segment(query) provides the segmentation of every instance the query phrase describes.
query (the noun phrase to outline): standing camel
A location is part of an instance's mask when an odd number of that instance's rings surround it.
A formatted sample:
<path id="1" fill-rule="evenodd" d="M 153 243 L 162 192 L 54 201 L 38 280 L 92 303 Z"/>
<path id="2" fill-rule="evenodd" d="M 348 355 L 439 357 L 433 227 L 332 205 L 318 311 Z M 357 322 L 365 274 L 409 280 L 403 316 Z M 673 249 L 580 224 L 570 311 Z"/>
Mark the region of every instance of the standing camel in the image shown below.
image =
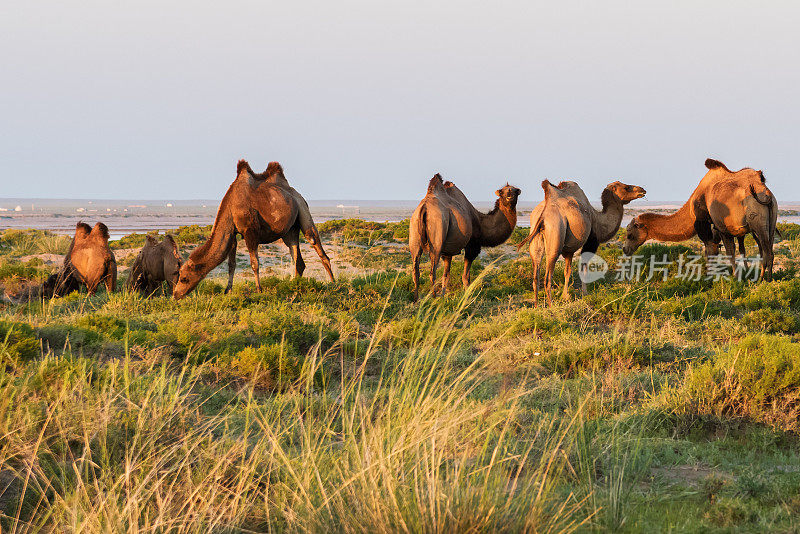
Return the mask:
<path id="1" fill-rule="evenodd" d="M 189 258 L 181 268 L 178 280 L 172 295 L 177 299 L 184 297 L 213 269 L 228 258 L 228 282 L 225 292 L 229 292 L 232 287 L 236 262 L 237 235 L 242 235 L 249 253 L 258 291 L 262 291 L 259 273 L 258 246 L 281 239 L 290 250 L 295 268 L 295 277 L 301 277 L 305 267 L 298 244 L 300 231 L 317 252 L 330 279 L 334 280 L 330 261 L 322 246 L 320 238 L 306 201 L 286 180 L 281 165 L 277 162 L 271 162 L 264 173 L 255 174 L 245 160 L 239 160 L 237 167 L 237 176 L 222 199 L 209 239 L 190 254 Z"/>
<path id="2" fill-rule="evenodd" d="M 565 260 L 565 283 L 562 297 L 568 300 L 573 256 L 578 251 L 595 253 L 601 244 L 613 238 L 620 226 L 625 205 L 645 195 L 646 191 L 639 186 L 629 185 L 616 181 L 608 185 L 601 195 L 602 211 L 595 210 L 580 187 L 573 181 L 562 182 L 556 187 L 546 180 L 541 183 L 545 193 L 545 199 L 531 212 L 531 230 L 529 236 L 520 244 L 518 249 L 530 242 L 529 250 L 534 266 L 534 283 L 535 303 L 538 303 L 538 273 L 543 251 L 546 255 L 545 288 L 548 304 L 552 304 L 552 276 L 555 264 L 560 254 Z M 586 284 L 582 281 L 582 293 L 586 294 Z"/>
<path id="3" fill-rule="evenodd" d="M 735 255 L 734 238 L 739 240 L 740 250 L 744 254 L 744 237 L 748 232 L 753 234 L 761 254 L 761 276 L 766 280 L 771 279 L 773 264 L 773 244 L 778 211 L 777 200 L 766 185 L 763 173 L 751 168 L 744 168 L 735 172 L 730 171 L 723 163 L 708 158 L 705 163 L 708 171 L 690 197 L 679 210 L 669 215 L 646 213 L 637 216 L 628 224 L 626 240 L 623 250 L 625 254 L 631 255 L 648 239 L 671 242 L 684 241 L 696 235 L 704 242 L 707 256 L 718 252 L 718 244 L 721 239 L 735 267 Z"/>
<path id="4" fill-rule="evenodd" d="M 447 291 L 452 257 L 464 251 L 465 257 L 462 279 L 464 289 L 469 285 L 471 264 L 483 247 L 494 247 L 506 241 L 516 226 L 517 217 L 516 206 L 521 190 L 508 184 L 495 192 L 498 198 L 493 209 L 487 214 L 479 212 L 453 183 L 443 181 L 438 173 L 430 180 L 427 193 L 414 212 L 410 221 L 409 247 L 412 259 L 412 274 L 414 282 L 414 300 L 418 300 L 419 288 L 419 265 L 423 250 L 430 254 L 432 294 L 437 295 L 436 272 L 440 258 L 445 266 L 440 286 L 443 293 Z"/>

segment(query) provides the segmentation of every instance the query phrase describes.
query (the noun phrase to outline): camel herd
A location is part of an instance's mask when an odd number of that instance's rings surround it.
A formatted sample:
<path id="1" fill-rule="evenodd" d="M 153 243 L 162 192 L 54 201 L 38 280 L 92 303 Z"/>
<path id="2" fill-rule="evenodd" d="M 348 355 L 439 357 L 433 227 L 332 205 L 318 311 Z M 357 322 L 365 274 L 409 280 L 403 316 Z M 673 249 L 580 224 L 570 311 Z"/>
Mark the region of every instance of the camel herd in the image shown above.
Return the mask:
<path id="1" fill-rule="evenodd" d="M 289 183 L 279 162 L 271 162 L 263 173 L 255 173 L 245 160 L 238 161 L 236 177 L 221 201 L 209 239 L 193 251 L 183 263 L 175 242 L 169 234 L 160 242 L 150 235 L 134 262 L 126 286 L 128 290 L 151 294 L 166 281 L 175 299 L 186 297 L 210 271 L 228 259 L 228 281 L 225 293 L 231 291 L 236 263 L 237 235 L 245 239 L 257 287 L 260 292 L 258 245 L 282 240 L 290 250 L 296 278 L 302 276 L 305 266 L 299 247 L 300 232 L 317 252 L 331 282 L 335 278 L 306 201 Z M 674 214 L 643 213 L 634 217 L 628 225 L 623 250 L 629 256 L 648 239 L 672 242 L 686 240 L 696 235 L 703 241 L 707 255 L 717 254 L 721 242 L 735 267 L 736 239 L 744 255 L 744 236 L 753 234 L 761 256 L 761 278 L 771 280 L 773 264 L 773 246 L 778 210 L 777 201 L 765 183 L 763 172 L 748 168 L 733 172 L 720 162 L 709 158 L 705 163 L 708 170 L 687 202 Z M 452 257 L 463 252 L 465 259 L 462 281 L 465 288 L 469 285 L 471 265 L 483 247 L 494 247 L 507 241 L 516 226 L 520 189 L 508 184 L 498 189 L 494 208 L 487 213 L 479 212 L 456 185 L 436 174 L 429 182 L 426 195 L 411 215 L 409 233 L 415 301 L 419 294 L 419 269 L 422 253 L 430 254 L 431 294 L 447 291 Z M 578 184 L 567 180 L 555 185 L 546 180 L 541 183 L 545 197 L 530 214 L 530 233 L 518 247 L 528 246 L 534 269 L 534 290 L 537 303 L 539 289 L 538 274 L 541 258 L 545 258 L 544 287 L 548 304 L 552 304 L 552 277 L 559 256 L 565 259 L 564 299 L 568 299 L 573 257 L 578 251 L 595 253 L 601 243 L 611 240 L 620 228 L 625 204 L 646 195 L 642 187 L 615 182 L 608 184 L 601 196 L 602 211 L 595 210 Z M 80 222 L 60 270 L 41 285 L 41 296 L 60 296 L 86 285 L 90 295 L 103 283 L 109 292 L 116 289 L 117 268 L 106 225 L 98 222 L 94 228 Z M 444 268 L 440 286 L 436 282 L 436 272 L 440 259 Z"/>

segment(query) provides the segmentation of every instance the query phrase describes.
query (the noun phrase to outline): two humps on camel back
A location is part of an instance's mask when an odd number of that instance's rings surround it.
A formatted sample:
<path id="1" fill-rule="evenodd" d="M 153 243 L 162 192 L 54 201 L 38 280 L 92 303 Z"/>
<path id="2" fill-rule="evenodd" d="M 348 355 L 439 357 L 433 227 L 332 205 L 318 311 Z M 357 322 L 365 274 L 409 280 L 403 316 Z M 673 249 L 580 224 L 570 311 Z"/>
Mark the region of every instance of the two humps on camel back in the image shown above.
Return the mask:
<path id="1" fill-rule="evenodd" d="M 738 240 L 741 254 L 745 257 L 744 238 L 748 233 L 752 234 L 758 246 L 761 258 L 760 279 L 771 281 L 773 269 L 773 247 L 778 211 L 777 200 L 767 186 L 763 171 L 746 168 L 733 172 L 717 160 L 707 159 L 705 165 L 708 171 L 683 206 L 673 214 L 644 213 L 634 217 L 627 227 L 627 235 L 623 250 L 625 254 L 631 255 L 646 241 L 651 239 L 669 242 L 685 241 L 696 235 L 704 242 L 706 255 L 711 256 L 718 254 L 721 239 L 734 271 L 736 253 L 734 239 Z"/>
<path id="2" fill-rule="evenodd" d="M 65 256 L 61 269 L 46 280 L 42 286 L 40 294 L 44 297 L 62 296 L 79 289 L 82 284 L 86 286 L 89 294 L 93 294 L 102 282 L 110 293 L 116 289 L 117 269 L 115 257 L 108 244 L 109 234 L 107 226 L 99 221 L 93 228 L 82 222 L 76 224 L 75 235 Z"/>
<path id="3" fill-rule="evenodd" d="M 542 183 L 545 199 L 535 207 L 530 216 L 531 225 L 529 235 L 518 246 L 518 250 L 529 243 L 529 251 L 534 268 L 534 304 L 538 305 L 539 284 L 538 274 L 543 252 L 546 259 L 544 284 L 548 305 L 552 304 L 552 279 L 555 265 L 559 257 L 563 256 L 565 261 L 563 299 L 569 299 L 573 255 L 579 251 L 595 254 L 600 244 L 608 241 L 616 235 L 622 221 L 624 205 L 645 195 L 646 191 L 641 187 L 622 183 L 618 181 L 609 184 L 601 194 L 602 212 L 594 209 L 583 191 L 575 182 L 564 181 L 555 186 L 545 179 Z M 586 284 L 582 278 L 581 292 L 586 295 Z"/>
<path id="4" fill-rule="evenodd" d="M 306 201 L 288 182 L 279 162 L 270 162 L 264 173 L 255 173 L 245 160 L 239 160 L 236 177 L 221 201 L 209 239 L 193 251 L 180 269 L 178 281 L 173 290 L 173 296 L 177 299 L 184 297 L 213 269 L 228 259 L 228 282 L 225 292 L 229 292 L 232 287 L 236 262 L 237 236 L 242 236 L 248 250 L 258 290 L 262 290 L 259 274 L 258 248 L 260 244 L 268 244 L 281 239 L 290 250 L 294 264 L 296 277 L 301 277 L 305 267 L 300 251 L 299 236 L 301 232 L 318 254 L 330 280 L 334 280 L 331 263 L 323 247 Z"/>
<path id="5" fill-rule="evenodd" d="M 452 257 L 464 251 L 465 258 L 462 278 L 464 289 L 470 284 L 470 266 L 483 247 L 493 247 L 504 243 L 516 227 L 517 215 L 516 206 L 521 190 L 508 184 L 496 191 L 497 198 L 494 208 L 488 213 L 480 213 L 460 190 L 451 182 L 443 182 L 441 175 L 437 173 L 430 181 L 426 195 L 415 210 L 410 220 L 409 238 L 414 286 L 414 301 L 419 297 L 419 266 L 422 253 L 426 251 L 430 255 L 431 267 L 430 275 L 432 295 L 437 295 L 436 272 L 440 258 L 445 266 L 440 285 L 443 293 L 447 291 Z"/>
<path id="6" fill-rule="evenodd" d="M 130 270 L 130 274 L 126 286 L 129 291 L 136 291 L 148 296 L 154 294 L 159 288 L 163 287 L 163 282 L 167 282 L 171 294 L 177 282 L 182 261 L 176 243 L 171 235 L 166 234 L 163 240 L 159 242 L 154 235 L 147 234 L 145 245 L 138 254 Z"/>

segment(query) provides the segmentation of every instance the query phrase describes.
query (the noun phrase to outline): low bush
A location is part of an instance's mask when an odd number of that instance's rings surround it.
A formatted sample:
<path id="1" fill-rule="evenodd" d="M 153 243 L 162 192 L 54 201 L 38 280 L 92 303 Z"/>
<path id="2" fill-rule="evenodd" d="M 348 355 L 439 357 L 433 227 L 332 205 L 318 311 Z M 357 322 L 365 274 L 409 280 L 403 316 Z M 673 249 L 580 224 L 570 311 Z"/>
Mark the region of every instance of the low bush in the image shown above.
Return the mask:
<path id="1" fill-rule="evenodd" d="M 40 353 L 40 343 L 33 330 L 29 325 L 22 323 L 0 320 L 0 363 L 4 364 L 22 361 L 28 361 L 37 357 Z"/>
<path id="2" fill-rule="evenodd" d="M 771 335 L 755 335 L 743 339 L 730 350 L 722 352 L 709 361 L 690 367 L 677 395 L 681 408 L 714 415 L 746 417 L 773 425 L 784 430 L 796 432 L 800 429 L 800 346 L 783 337 Z"/>

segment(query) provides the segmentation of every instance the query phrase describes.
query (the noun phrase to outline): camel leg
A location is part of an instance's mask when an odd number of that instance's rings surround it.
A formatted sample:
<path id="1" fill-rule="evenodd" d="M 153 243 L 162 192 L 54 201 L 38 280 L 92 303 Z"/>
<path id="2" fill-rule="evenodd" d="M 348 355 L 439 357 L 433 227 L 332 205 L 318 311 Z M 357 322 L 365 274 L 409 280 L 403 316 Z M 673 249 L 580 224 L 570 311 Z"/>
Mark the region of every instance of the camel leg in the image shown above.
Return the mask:
<path id="1" fill-rule="evenodd" d="M 116 269 L 109 269 L 109 272 L 105 279 L 105 283 L 107 291 L 109 294 L 115 291 L 116 289 L 117 276 Z"/>
<path id="2" fill-rule="evenodd" d="M 715 238 L 715 233 L 708 221 L 698 220 L 694 224 L 696 233 L 705 246 L 705 254 L 707 259 L 710 256 L 717 255 L 719 251 L 719 247 L 718 242 Z"/>
<path id="3" fill-rule="evenodd" d="M 452 256 L 442 255 L 443 269 L 442 283 L 441 287 L 442 295 L 446 294 L 449 286 L 450 271 Z"/>
<path id="4" fill-rule="evenodd" d="M 739 253 L 742 255 L 744 268 L 747 269 L 749 268 L 749 263 L 748 265 L 745 246 L 745 241 L 746 235 L 738 237 L 739 249 Z"/>
<path id="5" fill-rule="evenodd" d="M 596 235 L 592 232 L 581 250 L 581 255 L 586 252 L 593 254 L 596 254 L 600 244 Z M 581 284 L 581 292 L 584 297 L 587 295 L 587 286 L 585 282 L 586 275 L 588 272 L 588 264 L 582 264 L 581 266 L 579 261 L 579 265 L 582 276 L 580 276 Z"/>
<path id="6" fill-rule="evenodd" d="M 464 270 L 462 274 L 462 279 L 463 287 L 465 291 L 471 282 L 471 266 L 473 261 L 479 254 L 481 249 L 479 245 L 468 243 L 465 250 Z"/>
<path id="7" fill-rule="evenodd" d="M 421 250 L 412 250 L 412 275 L 414 286 L 414 302 L 418 301 L 419 291 L 419 280 L 420 270 L 419 268 L 421 256 Z"/>
<path id="8" fill-rule="evenodd" d="M 538 306 L 539 292 L 539 271 L 542 254 L 542 240 L 537 236 L 532 239 L 529 246 L 529 252 L 533 266 L 533 278 L 534 300 L 534 306 Z"/>
<path id="9" fill-rule="evenodd" d="M 735 272 L 735 256 L 736 248 L 734 238 L 728 234 L 722 234 L 723 245 L 727 256 L 729 256 L 731 264 L 733 270 L 732 273 Z"/>
<path id="10" fill-rule="evenodd" d="M 229 250 L 228 255 L 228 282 L 226 287 L 223 293 L 228 294 L 232 289 L 236 265 L 237 246 L 235 238 L 234 238 Z"/>
<path id="11" fill-rule="evenodd" d="M 552 279 L 555 266 L 559 256 L 559 250 L 554 246 L 552 251 L 548 250 L 546 253 L 546 267 L 544 285 L 545 292 L 548 304 L 548 306 L 552 306 Z"/>
<path id="12" fill-rule="evenodd" d="M 430 255 L 430 261 L 431 265 L 430 267 L 431 291 L 433 296 L 436 296 L 437 292 L 437 287 L 435 282 L 436 274 L 440 257 L 440 253 L 431 250 Z"/>
<path id="13" fill-rule="evenodd" d="M 305 237 L 317 253 L 326 271 L 330 281 L 333 282 L 334 278 L 332 271 L 330 259 L 325 252 L 318 233 L 315 226 L 304 233 Z M 298 250 L 298 258 L 299 256 L 299 248 Z"/>
<path id="14" fill-rule="evenodd" d="M 562 294 L 562 300 L 570 300 L 570 287 L 572 266 L 572 262 L 574 254 L 565 254 L 564 257 L 565 264 L 564 267 L 564 286 Z"/>
<path id="15" fill-rule="evenodd" d="M 300 278 L 305 270 L 305 264 L 300 252 L 299 241 L 299 228 L 294 227 L 283 237 L 283 241 L 289 249 L 295 266 L 295 278 Z"/>
<path id="16" fill-rule="evenodd" d="M 260 282 L 259 271 L 258 246 L 259 246 L 258 240 L 251 234 L 247 234 L 245 237 L 245 241 L 250 257 L 251 263 L 251 267 L 254 273 L 258 292 L 262 292 L 262 287 Z"/>

